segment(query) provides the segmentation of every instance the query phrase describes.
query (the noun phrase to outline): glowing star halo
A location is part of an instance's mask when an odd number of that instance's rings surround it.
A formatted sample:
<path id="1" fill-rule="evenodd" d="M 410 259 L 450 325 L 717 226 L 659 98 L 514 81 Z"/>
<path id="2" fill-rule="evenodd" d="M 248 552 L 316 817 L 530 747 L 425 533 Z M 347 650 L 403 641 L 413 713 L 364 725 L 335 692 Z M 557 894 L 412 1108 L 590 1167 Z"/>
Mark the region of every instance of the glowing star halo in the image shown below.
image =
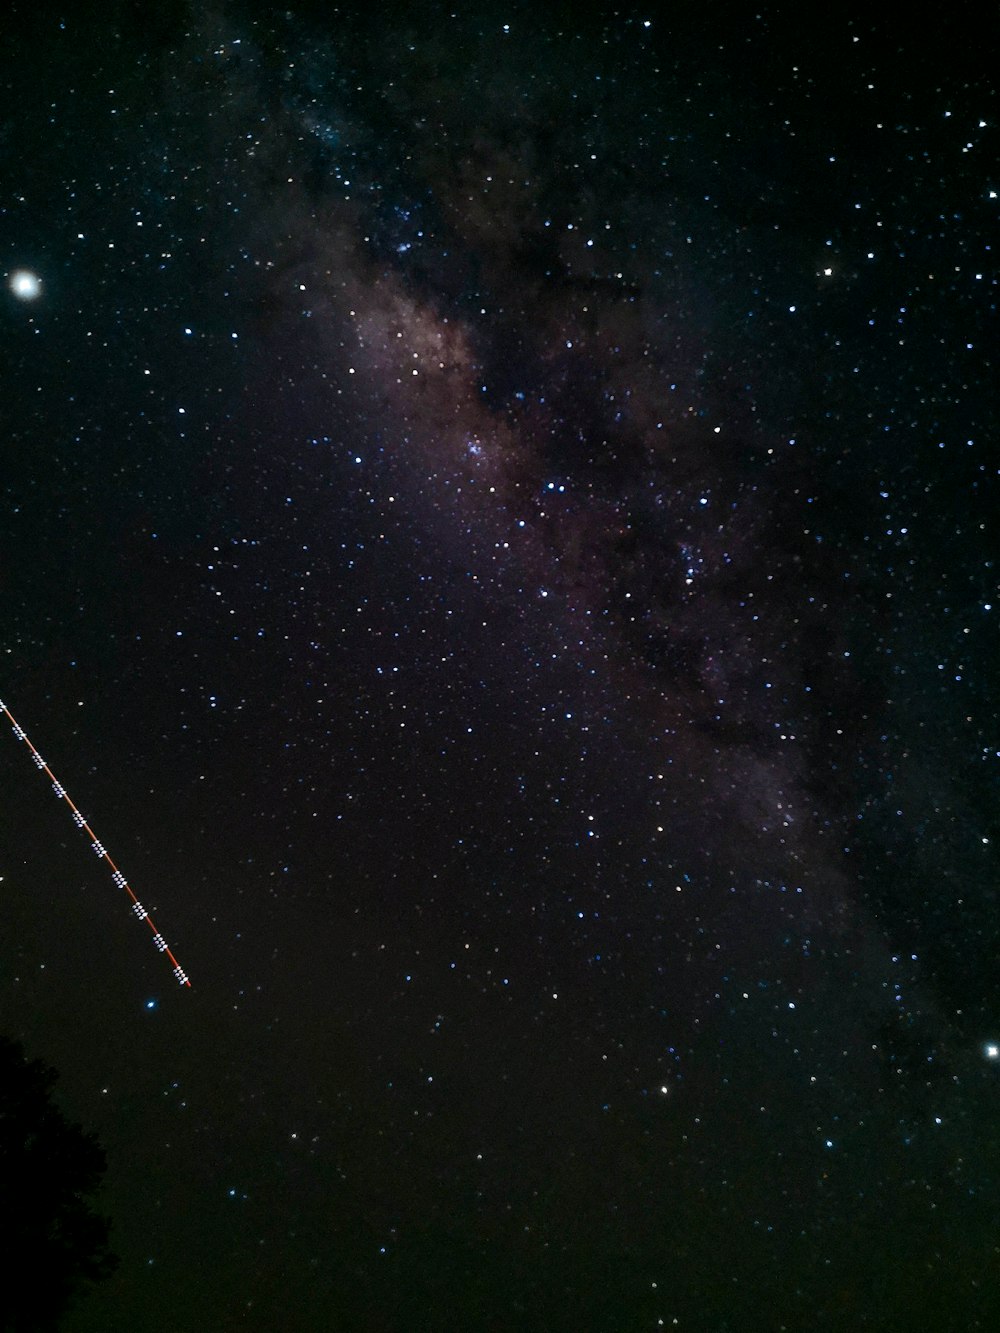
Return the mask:
<path id="1" fill-rule="evenodd" d="M 9 277 L 9 287 L 13 294 L 21 300 L 33 300 L 40 295 L 42 286 L 41 279 L 30 270 L 15 270 Z"/>

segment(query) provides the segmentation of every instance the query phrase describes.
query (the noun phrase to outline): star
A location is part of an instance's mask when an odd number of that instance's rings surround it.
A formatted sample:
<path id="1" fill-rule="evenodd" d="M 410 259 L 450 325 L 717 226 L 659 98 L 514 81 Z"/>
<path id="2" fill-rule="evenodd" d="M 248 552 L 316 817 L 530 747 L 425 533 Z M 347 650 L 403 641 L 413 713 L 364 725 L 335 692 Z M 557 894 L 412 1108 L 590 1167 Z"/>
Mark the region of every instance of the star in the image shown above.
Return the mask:
<path id="1" fill-rule="evenodd" d="M 36 299 L 40 295 L 42 284 L 38 275 L 28 270 L 19 269 L 10 274 L 8 284 L 11 291 L 18 299 L 27 301 Z"/>

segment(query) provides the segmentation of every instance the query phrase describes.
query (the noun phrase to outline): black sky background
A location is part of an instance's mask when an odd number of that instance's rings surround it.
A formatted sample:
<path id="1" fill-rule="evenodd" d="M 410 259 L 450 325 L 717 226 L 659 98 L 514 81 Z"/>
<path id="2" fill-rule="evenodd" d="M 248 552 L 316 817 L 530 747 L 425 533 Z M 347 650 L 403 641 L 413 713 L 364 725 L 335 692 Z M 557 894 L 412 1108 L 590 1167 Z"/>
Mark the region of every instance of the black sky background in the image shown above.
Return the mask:
<path id="1" fill-rule="evenodd" d="M 35 302 L 3 293 L 2 695 L 156 918 L 194 985 L 180 990 L 14 737 L 0 746 L 3 1028 L 60 1070 L 62 1104 L 104 1143 L 120 1273 L 75 1312 L 68 1329 L 321 1328 L 991 1328 L 996 1320 L 996 775 L 996 136 L 990 36 L 954 6 L 933 31 L 771 11 L 455 7 L 365 11 L 312 7 L 106 8 L 104 21 L 23 8 L 11 18 L 0 139 L 0 240 L 5 266 L 43 279 Z"/>

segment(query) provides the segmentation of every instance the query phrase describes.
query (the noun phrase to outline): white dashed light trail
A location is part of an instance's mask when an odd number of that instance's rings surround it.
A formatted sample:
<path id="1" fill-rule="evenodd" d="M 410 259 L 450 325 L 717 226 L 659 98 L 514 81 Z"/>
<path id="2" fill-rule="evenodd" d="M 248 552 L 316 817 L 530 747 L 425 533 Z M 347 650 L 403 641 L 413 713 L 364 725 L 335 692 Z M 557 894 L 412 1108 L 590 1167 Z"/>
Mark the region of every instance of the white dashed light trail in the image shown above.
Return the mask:
<path id="1" fill-rule="evenodd" d="M 95 834 L 82 814 L 42 757 L 23 729 L 17 722 L 5 703 L 0 699 L 0 712 L 6 715 L 12 726 L 13 734 L 29 748 L 36 767 L 51 779 L 53 792 L 69 806 L 73 820 L 77 827 L 89 836 L 93 850 L 99 858 L 105 860 L 111 870 L 114 883 L 125 891 L 131 900 L 133 912 L 139 920 L 145 920 L 153 934 L 153 942 L 158 951 L 166 956 L 172 966 L 174 976 L 181 985 L 190 987 L 190 981 L 163 937 L 157 930 L 152 919 L 140 902 L 124 876 Z"/>

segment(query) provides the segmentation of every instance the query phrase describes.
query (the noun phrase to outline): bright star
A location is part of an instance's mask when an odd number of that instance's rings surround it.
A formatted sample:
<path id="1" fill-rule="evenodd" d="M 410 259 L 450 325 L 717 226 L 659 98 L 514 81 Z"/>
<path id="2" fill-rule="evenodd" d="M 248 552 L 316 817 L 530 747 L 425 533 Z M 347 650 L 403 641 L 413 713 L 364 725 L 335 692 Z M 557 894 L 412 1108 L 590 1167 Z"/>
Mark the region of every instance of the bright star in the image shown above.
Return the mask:
<path id="1" fill-rule="evenodd" d="M 9 282 L 10 291 L 21 300 L 32 300 L 38 297 L 41 291 L 41 279 L 34 273 L 27 270 L 17 270 L 10 275 Z"/>

